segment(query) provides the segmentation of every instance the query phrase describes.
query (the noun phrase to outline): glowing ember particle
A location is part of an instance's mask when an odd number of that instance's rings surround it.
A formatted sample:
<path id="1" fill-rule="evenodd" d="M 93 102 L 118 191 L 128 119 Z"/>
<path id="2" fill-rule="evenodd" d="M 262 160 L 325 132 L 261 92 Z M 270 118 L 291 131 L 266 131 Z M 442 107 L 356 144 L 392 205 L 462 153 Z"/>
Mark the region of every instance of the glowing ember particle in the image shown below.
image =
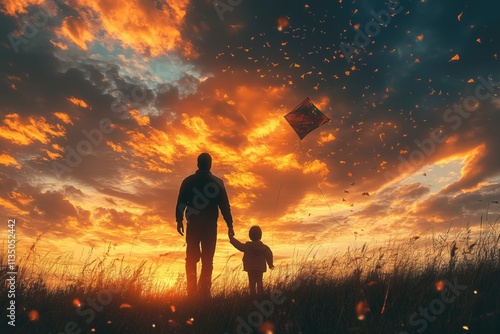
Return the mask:
<path id="1" fill-rule="evenodd" d="M 279 17 L 277 20 L 277 27 L 278 31 L 281 31 L 289 26 L 289 20 L 287 18 L 283 17 Z"/>
<path id="2" fill-rule="evenodd" d="M 363 320 L 366 318 L 366 314 L 370 312 L 370 309 L 367 301 L 361 301 L 356 305 L 356 309 L 355 309 L 357 317 L 359 320 Z"/>
<path id="3" fill-rule="evenodd" d="M 467 331 L 469 330 L 469 327 L 467 326 L 462 326 L 463 329 Z"/>
<path id="4" fill-rule="evenodd" d="M 29 319 L 30 321 L 34 321 L 39 319 L 39 315 L 38 311 L 34 310 L 31 310 L 28 314 Z"/>
<path id="5" fill-rule="evenodd" d="M 80 307 L 81 305 L 81 301 L 80 303 L 79 299 L 75 298 L 73 301 L 73 305 L 76 307 Z"/>
<path id="6" fill-rule="evenodd" d="M 171 312 L 174 313 L 176 312 L 176 308 L 175 305 L 171 305 L 170 308 Z"/>
<path id="7" fill-rule="evenodd" d="M 122 309 L 129 309 L 133 307 L 131 305 L 126 303 L 122 303 L 119 308 Z"/>
<path id="8" fill-rule="evenodd" d="M 444 281 L 442 280 L 439 281 L 435 283 L 435 287 L 437 291 L 442 291 L 444 289 L 445 285 Z"/>
<path id="9" fill-rule="evenodd" d="M 262 323 L 260 327 L 259 325 L 258 331 L 259 329 L 259 333 L 272 334 L 274 333 L 274 326 L 271 322 L 267 321 L 266 321 Z"/>

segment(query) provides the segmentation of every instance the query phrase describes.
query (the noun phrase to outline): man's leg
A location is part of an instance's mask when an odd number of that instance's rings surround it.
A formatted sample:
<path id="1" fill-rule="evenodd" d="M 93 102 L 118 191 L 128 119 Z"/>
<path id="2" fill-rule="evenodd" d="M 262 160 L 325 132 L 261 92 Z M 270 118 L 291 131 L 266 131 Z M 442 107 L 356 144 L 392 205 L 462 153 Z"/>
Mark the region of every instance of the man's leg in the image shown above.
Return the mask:
<path id="1" fill-rule="evenodd" d="M 211 282 L 213 267 L 213 259 L 216 247 L 217 235 L 217 225 L 213 226 L 208 226 L 204 229 L 203 234 L 201 237 L 201 255 L 202 267 L 199 280 L 199 294 L 203 297 L 210 297 Z"/>
<path id="2" fill-rule="evenodd" d="M 200 233 L 198 233 L 197 228 L 194 228 L 188 224 L 186 228 L 186 241 L 187 245 L 186 252 L 186 264 L 185 266 L 186 270 L 187 292 L 189 297 L 195 297 L 197 294 L 197 264 L 200 259 L 200 241 L 199 237 Z"/>

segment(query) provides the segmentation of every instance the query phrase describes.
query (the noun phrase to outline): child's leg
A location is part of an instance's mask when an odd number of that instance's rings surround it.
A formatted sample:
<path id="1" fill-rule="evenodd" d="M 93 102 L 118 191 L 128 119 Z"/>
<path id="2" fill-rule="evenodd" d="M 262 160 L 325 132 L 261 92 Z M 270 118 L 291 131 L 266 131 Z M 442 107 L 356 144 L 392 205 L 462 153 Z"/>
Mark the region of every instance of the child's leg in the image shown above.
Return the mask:
<path id="1" fill-rule="evenodd" d="M 250 270 L 248 273 L 248 287 L 250 290 L 250 296 L 253 296 L 255 293 L 255 289 L 254 291 L 255 284 L 253 278 L 252 272 Z"/>
<path id="2" fill-rule="evenodd" d="M 256 274 L 256 278 L 257 292 L 259 295 L 263 295 L 264 294 L 263 287 L 263 272 L 257 272 Z"/>
<path id="3" fill-rule="evenodd" d="M 251 271 L 248 271 L 249 284 L 250 296 L 252 296 L 256 295 L 256 285 L 255 272 Z"/>

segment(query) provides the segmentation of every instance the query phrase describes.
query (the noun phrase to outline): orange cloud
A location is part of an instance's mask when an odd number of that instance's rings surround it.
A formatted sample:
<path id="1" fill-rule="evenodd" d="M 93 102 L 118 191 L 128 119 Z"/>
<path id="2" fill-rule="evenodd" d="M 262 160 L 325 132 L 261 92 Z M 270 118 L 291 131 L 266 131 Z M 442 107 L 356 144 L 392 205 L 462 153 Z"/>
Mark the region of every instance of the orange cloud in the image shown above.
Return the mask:
<path id="1" fill-rule="evenodd" d="M 332 142 L 332 141 L 336 140 L 336 137 L 331 133 L 326 133 L 322 132 L 317 144 L 322 146 L 326 143 Z"/>
<path id="2" fill-rule="evenodd" d="M 162 4 L 164 8 L 158 9 L 155 2 L 134 0 L 125 2 L 113 0 L 109 1 L 91 1 L 77 0 L 78 10 L 81 19 L 74 18 L 66 21 L 62 31 L 64 36 L 69 38 L 85 51 L 89 43 L 95 41 L 97 37 L 93 27 L 106 35 L 107 41 L 111 38 L 120 42 L 124 48 L 129 47 L 140 53 L 152 56 L 164 55 L 170 51 L 179 50 L 186 55 L 197 56 L 190 44 L 183 41 L 179 29 L 184 21 L 189 0 L 177 0 Z"/>
<path id="3" fill-rule="evenodd" d="M 69 97 L 68 100 L 75 105 L 79 106 L 83 108 L 88 108 L 88 106 L 86 102 L 80 99 L 73 97 Z"/>
<path id="4" fill-rule="evenodd" d="M 6 166 L 13 165 L 18 169 L 22 167 L 20 165 L 15 158 L 7 154 L 1 154 L 0 157 L 0 164 Z"/>
<path id="5" fill-rule="evenodd" d="M 250 192 L 241 192 L 231 197 L 231 206 L 235 208 L 242 209 L 249 209 L 254 201 L 256 200 L 257 196 L 254 194 Z"/>
<path id="6" fill-rule="evenodd" d="M 60 153 L 52 152 L 46 149 L 42 150 L 46 153 L 51 160 L 55 160 L 63 157 L 62 156 Z"/>
<path id="7" fill-rule="evenodd" d="M 28 145 L 37 141 L 46 144 L 50 141 L 49 136 L 57 137 L 61 137 L 65 135 L 65 129 L 59 124 L 55 125 L 49 124 L 44 117 L 40 117 L 32 116 L 24 118 L 21 117 L 17 114 L 7 114 L 3 122 L 4 126 L 0 126 L 0 137 L 10 140 L 13 144 L 22 145 Z"/>
<path id="8" fill-rule="evenodd" d="M 56 42 L 52 40 L 50 40 L 51 44 L 59 48 L 59 49 L 64 51 L 68 50 L 68 46 L 67 45 L 60 42 Z"/>
<path id="9" fill-rule="evenodd" d="M 303 169 L 303 173 L 306 174 L 310 173 L 316 175 L 320 175 L 324 178 L 329 172 L 327 165 L 323 162 L 317 159 L 316 159 L 311 162 L 307 163 L 306 162 Z"/>
<path id="10" fill-rule="evenodd" d="M 105 143 L 113 149 L 113 151 L 120 153 L 124 153 L 126 152 L 121 145 L 116 144 L 110 141 L 108 141 Z"/>
<path id="11" fill-rule="evenodd" d="M 55 116 L 66 124 L 70 124 L 73 125 L 73 123 L 68 115 L 68 114 L 61 112 L 55 112 L 54 114 Z"/>
<path id="12" fill-rule="evenodd" d="M 264 123 L 257 126 L 250 132 L 248 136 L 249 140 L 254 140 L 258 138 L 261 138 L 269 136 L 269 134 L 275 132 L 278 127 L 282 125 L 282 120 L 279 118 L 275 118 L 273 119 L 269 119 L 264 122 Z"/>
<path id="13" fill-rule="evenodd" d="M 2 7 L 0 7 L 0 12 L 3 12 L 9 15 L 13 16 L 21 14 L 26 14 L 27 12 L 27 7 L 34 5 L 40 5 L 46 2 L 46 0 L 6 0 L 2 1 Z"/>
<path id="14" fill-rule="evenodd" d="M 154 57 L 167 54 L 172 51 L 179 51 L 185 56 L 193 58 L 199 56 L 192 44 L 182 38 L 180 28 L 184 23 L 189 0 L 175 0 L 162 3 L 160 9 L 154 1 L 133 0 L 124 2 L 116 0 L 104 1 L 95 1 L 77 0 L 70 5 L 77 11 L 78 15 L 65 17 L 61 26 L 55 31 L 58 36 L 73 43 L 83 50 L 87 51 L 91 44 L 97 40 L 101 41 L 117 41 L 124 48 L 130 48 L 139 53 Z M 5 0 L 0 11 L 12 16 L 17 16 L 21 14 L 26 14 L 29 6 L 41 6 L 43 11 L 57 14 L 57 9 L 53 2 L 43 0 Z M 66 44 L 55 40 L 50 42 L 63 50 L 68 49 Z M 112 44 L 106 46 L 113 48 Z"/>
<path id="15" fill-rule="evenodd" d="M 12 191 L 11 194 L 13 199 L 14 199 L 19 203 L 24 206 L 31 204 L 34 200 L 33 197 L 25 194 Z"/>
<path id="16" fill-rule="evenodd" d="M 129 139 L 126 143 L 131 149 L 131 155 L 144 161 L 147 170 L 162 172 L 167 172 L 171 171 L 165 165 L 172 165 L 177 153 L 175 146 L 171 144 L 171 138 L 164 132 L 147 126 L 147 132 L 139 132 L 140 130 L 127 132 Z M 140 168 L 140 166 L 131 166 L 135 168 Z"/>
<path id="17" fill-rule="evenodd" d="M 70 40 L 82 49 L 86 51 L 88 48 L 88 44 L 94 41 L 96 33 L 95 26 L 91 24 L 91 22 L 78 17 L 68 16 L 64 20 L 60 29 L 56 33 L 63 36 Z"/>
<path id="18" fill-rule="evenodd" d="M 9 201 L 5 200 L 2 198 L 0 198 L 0 207 L 2 207 L 6 208 L 6 209 L 17 213 L 21 215 L 24 215 L 29 213 L 20 209 Z"/>
<path id="19" fill-rule="evenodd" d="M 453 192 L 454 191 L 461 190 L 462 191 L 474 189 L 476 190 L 480 188 L 481 184 L 470 181 L 474 180 L 478 180 L 482 174 L 484 174 L 486 167 L 481 163 L 485 155 L 491 153 L 488 152 L 486 144 L 481 144 L 465 154 L 465 158 L 464 165 L 461 172 L 461 178 L 456 182 L 445 187 L 443 191 Z"/>
<path id="20" fill-rule="evenodd" d="M 294 153 L 290 153 L 285 155 L 273 157 L 266 157 L 265 160 L 270 164 L 277 170 L 279 171 L 283 171 L 295 169 L 301 169 L 302 165 L 298 162 L 297 158 Z"/>
<path id="21" fill-rule="evenodd" d="M 141 115 L 139 111 L 134 109 L 129 112 L 131 118 L 135 120 L 139 126 L 148 125 L 150 124 L 150 120 L 149 116 L 146 115 L 146 116 Z"/>
<path id="22" fill-rule="evenodd" d="M 225 179 L 227 180 L 228 185 L 236 188 L 251 189 L 258 187 L 260 188 L 266 186 L 255 173 L 249 172 L 234 172 L 229 174 L 225 175 Z"/>

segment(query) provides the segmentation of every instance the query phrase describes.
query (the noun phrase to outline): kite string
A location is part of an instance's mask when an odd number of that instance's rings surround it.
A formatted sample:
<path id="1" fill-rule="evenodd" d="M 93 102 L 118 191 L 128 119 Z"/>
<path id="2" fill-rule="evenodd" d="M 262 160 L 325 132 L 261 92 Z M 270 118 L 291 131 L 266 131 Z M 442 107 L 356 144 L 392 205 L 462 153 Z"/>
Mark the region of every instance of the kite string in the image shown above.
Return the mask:
<path id="1" fill-rule="evenodd" d="M 323 191 L 320 186 L 319 182 L 317 179 L 315 174 L 311 171 L 311 173 L 313 176 L 317 186 L 320 191 L 325 202 L 329 209 L 332 218 L 339 226 L 340 224 L 336 219 L 333 214 L 332 210 L 329 204 Z M 306 161 L 307 159 L 307 154 L 305 151 L 301 140 L 299 140 L 300 148 L 301 146 L 302 151 L 306 157 Z M 307 161 L 306 162 L 307 164 Z"/>
<path id="2" fill-rule="evenodd" d="M 279 187 L 277 197 L 275 203 L 273 215 L 273 223 L 275 222 L 277 207 L 283 184 L 285 175 L 285 171 L 283 169 L 282 176 Z M 274 229 L 273 229 L 271 245 L 274 246 Z M 296 144 L 294 149 L 292 153 L 292 155 L 294 154 L 298 147 L 298 144 Z"/>

